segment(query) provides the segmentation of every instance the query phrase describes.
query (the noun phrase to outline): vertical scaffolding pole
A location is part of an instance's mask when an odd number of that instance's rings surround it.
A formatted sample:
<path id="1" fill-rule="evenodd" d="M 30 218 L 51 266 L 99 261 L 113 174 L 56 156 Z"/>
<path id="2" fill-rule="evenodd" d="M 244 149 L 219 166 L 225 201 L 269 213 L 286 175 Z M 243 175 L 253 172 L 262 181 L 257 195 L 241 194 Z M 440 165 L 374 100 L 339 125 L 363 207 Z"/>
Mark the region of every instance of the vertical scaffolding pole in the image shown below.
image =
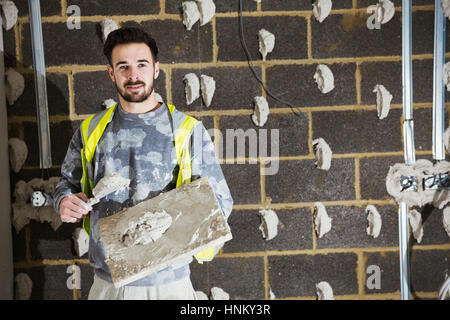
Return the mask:
<path id="1" fill-rule="evenodd" d="M 443 66 L 445 62 L 445 44 L 446 22 L 442 7 L 441 0 L 435 0 L 434 32 L 434 60 L 433 65 L 434 69 L 433 74 L 433 159 L 437 161 L 445 160 L 445 152 L 443 140 L 443 136 L 445 129 L 445 93 L 443 79 Z"/>
<path id="2" fill-rule="evenodd" d="M 412 73 L 412 9 L 411 0 L 402 0 L 402 85 L 403 107 L 403 122 L 404 153 L 405 165 L 413 165 L 415 161 L 414 132 L 413 112 Z M 409 249 L 409 234 L 408 207 L 406 203 L 402 202 L 399 207 L 398 223 L 399 231 L 399 247 L 400 269 L 401 300 L 410 300 L 410 272 Z"/>

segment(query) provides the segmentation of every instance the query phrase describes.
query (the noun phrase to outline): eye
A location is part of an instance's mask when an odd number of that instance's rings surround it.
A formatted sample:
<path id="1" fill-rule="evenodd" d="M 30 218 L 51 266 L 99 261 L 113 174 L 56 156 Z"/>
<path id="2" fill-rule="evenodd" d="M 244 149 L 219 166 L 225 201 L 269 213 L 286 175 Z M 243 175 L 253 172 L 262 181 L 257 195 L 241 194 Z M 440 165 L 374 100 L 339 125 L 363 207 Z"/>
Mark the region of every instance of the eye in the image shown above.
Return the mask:
<path id="1" fill-rule="evenodd" d="M 146 67 L 146 64 L 145 63 L 141 63 L 137 66 L 142 67 Z"/>
<path id="2" fill-rule="evenodd" d="M 122 70 L 127 70 L 125 69 L 129 66 L 123 65 L 119 66 L 119 69 Z"/>

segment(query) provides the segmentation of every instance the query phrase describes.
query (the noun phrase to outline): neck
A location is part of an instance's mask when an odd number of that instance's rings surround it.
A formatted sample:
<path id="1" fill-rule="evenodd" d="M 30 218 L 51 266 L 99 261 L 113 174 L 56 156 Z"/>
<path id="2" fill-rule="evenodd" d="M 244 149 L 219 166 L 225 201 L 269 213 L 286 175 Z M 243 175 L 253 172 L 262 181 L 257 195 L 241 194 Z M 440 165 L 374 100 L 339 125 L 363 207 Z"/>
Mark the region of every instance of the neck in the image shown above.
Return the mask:
<path id="1" fill-rule="evenodd" d="M 129 113 L 140 114 L 150 112 L 156 110 L 160 105 L 156 100 L 153 93 L 144 101 L 138 103 L 126 101 L 127 100 L 123 99 L 119 94 L 119 99 L 121 106 L 123 110 Z"/>

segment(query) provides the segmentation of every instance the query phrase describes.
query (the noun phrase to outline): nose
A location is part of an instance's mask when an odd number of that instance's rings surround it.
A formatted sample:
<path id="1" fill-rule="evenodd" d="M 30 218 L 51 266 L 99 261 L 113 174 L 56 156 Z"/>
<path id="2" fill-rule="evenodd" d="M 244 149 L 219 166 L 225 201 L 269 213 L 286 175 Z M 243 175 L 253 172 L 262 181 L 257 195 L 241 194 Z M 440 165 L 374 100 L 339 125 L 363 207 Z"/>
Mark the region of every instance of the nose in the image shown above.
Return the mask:
<path id="1" fill-rule="evenodd" d="M 132 66 L 130 66 L 128 70 L 127 79 L 130 81 L 136 81 L 140 78 L 140 74 L 141 75 L 138 68 Z"/>

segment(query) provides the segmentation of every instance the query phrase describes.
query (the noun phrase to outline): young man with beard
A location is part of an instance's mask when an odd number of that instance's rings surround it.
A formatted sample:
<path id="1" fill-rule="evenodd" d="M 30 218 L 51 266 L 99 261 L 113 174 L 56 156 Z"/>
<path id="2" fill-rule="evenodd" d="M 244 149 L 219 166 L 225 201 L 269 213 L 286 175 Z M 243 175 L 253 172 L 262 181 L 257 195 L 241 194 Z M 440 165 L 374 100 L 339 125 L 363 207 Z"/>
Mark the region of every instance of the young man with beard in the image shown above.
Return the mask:
<path id="1" fill-rule="evenodd" d="M 158 49 L 154 40 L 150 35 L 138 28 L 121 28 L 110 33 L 104 45 L 104 52 L 109 62 L 107 69 L 110 77 L 118 91 L 119 103 L 108 109 L 85 120 L 72 138 L 64 161 L 61 168 L 62 177 L 53 194 L 55 210 L 59 212 L 63 222 L 74 223 L 83 220 L 83 226 L 89 234 L 89 260 L 95 271 L 94 281 L 89 294 L 89 299 L 195 299 L 195 292 L 191 284 L 189 264 L 192 258 L 154 273 L 120 288 L 114 288 L 108 266 L 105 262 L 105 252 L 99 237 L 99 219 L 116 213 L 178 186 L 201 177 L 207 176 L 226 219 L 231 213 L 233 202 L 230 192 L 215 154 L 213 142 L 202 123 L 164 103 L 158 103 L 155 98 L 154 84 L 159 74 Z M 91 208 L 86 203 L 93 189 L 100 179 L 115 172 L 131 180 L 129 188 L 109 195 Z M 190 123 L 191 127 L 185 147 L 188 152 L 191 169 L 188 181 L 181 173 L 179 160 L 175 151 L 175 138 L 186 123 Z"/>

